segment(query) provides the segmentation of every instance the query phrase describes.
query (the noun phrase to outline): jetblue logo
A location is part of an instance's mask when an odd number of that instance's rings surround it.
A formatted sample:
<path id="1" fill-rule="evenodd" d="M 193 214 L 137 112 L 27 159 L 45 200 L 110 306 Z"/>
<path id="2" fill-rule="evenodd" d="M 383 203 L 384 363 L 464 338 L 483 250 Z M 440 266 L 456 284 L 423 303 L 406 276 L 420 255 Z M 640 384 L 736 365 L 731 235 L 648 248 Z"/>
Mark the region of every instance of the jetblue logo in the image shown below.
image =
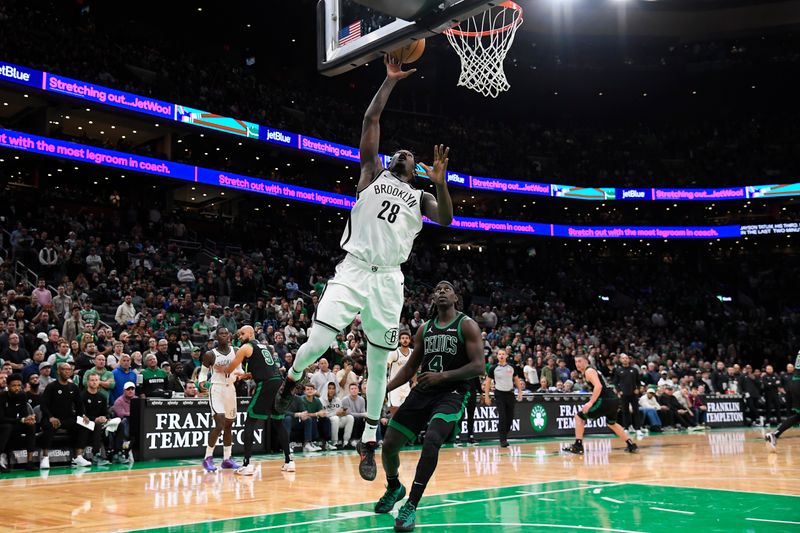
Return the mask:
<path id="1" fill-rule="evenodd" d="M 454 173 L 449 173 L 447 176 L 447 181 L 450 182 L 459 184 L 463 185 L 466 183 L 466 179 L 462 176 L 458 174 Z"/>
<path id="2" fill-rule="evenodd" d="M 292 141 L 291 136 L 287 135 L 280 131 L 276 130 L 267 130 L 266 135 L 266 140 L 273 141 L 285 144 L 291 144 Z"/>
<path id="3" fill-rule="evenodd" d="M 628 190 L 623 190 L 622 195 L 622 199 L 641 199 L 645 198 L 645 192 L 633 189 Z"/>
<path id="4" fill-rule="evenodd" d="M 25 82 L 30 82 L 30 74 L 19 70 L 15 67 L 10 65 L 2 65 L 0 68 L 0 76 Z"/>

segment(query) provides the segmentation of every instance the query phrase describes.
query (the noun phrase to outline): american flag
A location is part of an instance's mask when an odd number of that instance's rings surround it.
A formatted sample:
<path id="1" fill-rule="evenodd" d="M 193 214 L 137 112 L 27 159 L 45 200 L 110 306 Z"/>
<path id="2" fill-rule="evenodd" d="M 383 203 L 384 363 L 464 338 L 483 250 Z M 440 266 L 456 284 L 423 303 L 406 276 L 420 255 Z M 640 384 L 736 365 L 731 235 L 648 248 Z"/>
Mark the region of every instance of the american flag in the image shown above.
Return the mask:
<path id="1" fill-rule="evenodd" d="M 339 45 L 342 46 L 362 36 L 362 32 L 361 25 L 363 21 L 359 20 L 341 29 L 338 36 L 339 38 Z"/>

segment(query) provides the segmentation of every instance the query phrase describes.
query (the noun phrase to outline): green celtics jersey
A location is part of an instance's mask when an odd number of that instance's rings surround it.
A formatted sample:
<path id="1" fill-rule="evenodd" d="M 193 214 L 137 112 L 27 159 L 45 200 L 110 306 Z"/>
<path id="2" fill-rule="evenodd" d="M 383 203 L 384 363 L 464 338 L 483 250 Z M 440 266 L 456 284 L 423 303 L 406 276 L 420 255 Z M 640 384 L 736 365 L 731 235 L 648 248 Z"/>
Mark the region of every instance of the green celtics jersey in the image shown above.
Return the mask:
<path id="1" fill-rule="evenodd" d="M 437 319 L 430 320 L 424 324 L 423 337 L 424 352 L 420 372 L 443 372 L 463 367 L 469 363 L 466 347 L 461 330 L 461 324 L 468 316 L 459 312 L 451 323 L 446 325 L 439 325 Z M 467 380 L 459 382 L 446 382 L 435 389 L 427 389 L 426 392 L 441 392 L 445 390 L 457 390 L 462 392 L 468 389 Z"/>

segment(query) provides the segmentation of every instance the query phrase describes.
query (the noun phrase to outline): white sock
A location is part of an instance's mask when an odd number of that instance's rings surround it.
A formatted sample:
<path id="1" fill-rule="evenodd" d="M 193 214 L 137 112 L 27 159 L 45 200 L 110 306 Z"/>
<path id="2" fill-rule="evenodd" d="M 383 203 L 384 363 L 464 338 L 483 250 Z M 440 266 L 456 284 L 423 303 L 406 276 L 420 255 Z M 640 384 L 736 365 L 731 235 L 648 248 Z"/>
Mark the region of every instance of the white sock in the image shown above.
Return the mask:
<path id="1" fill-rule="evenodd" d="M 223 446 L 223 459 L 226 460 L 231 458 L 232 450 L 232 446 Z"/>
<path id="2" fill-rule="evenodd" d="M 214 451 L 215 446 L 207 446 L 206 449 L 206 457 L 213 457 Z"/>
<path id="3" fill-rule="evenodd" d="M 367 422 L 364 430 L 362 436 L 362 442 L 376 442 L 376 438 L 377 424 L 371 424 Z"/>

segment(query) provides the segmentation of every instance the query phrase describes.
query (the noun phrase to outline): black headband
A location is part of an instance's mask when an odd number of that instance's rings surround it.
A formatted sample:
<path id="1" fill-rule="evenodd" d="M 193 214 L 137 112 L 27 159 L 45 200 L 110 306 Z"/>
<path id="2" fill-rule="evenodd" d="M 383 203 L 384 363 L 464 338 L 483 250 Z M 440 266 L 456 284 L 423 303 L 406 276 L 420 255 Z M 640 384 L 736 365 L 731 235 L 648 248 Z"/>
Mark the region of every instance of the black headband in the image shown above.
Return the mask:
<path id="1" fill-rule="evenodd" d="M 448 282 L 450 281 L 443 280 L 439 282 L 435 285 L 437 286 L 441 284 L 445 284 L 449 286 L 455 293 L 456 291 L 456 290 L 452 283 Z"/>

